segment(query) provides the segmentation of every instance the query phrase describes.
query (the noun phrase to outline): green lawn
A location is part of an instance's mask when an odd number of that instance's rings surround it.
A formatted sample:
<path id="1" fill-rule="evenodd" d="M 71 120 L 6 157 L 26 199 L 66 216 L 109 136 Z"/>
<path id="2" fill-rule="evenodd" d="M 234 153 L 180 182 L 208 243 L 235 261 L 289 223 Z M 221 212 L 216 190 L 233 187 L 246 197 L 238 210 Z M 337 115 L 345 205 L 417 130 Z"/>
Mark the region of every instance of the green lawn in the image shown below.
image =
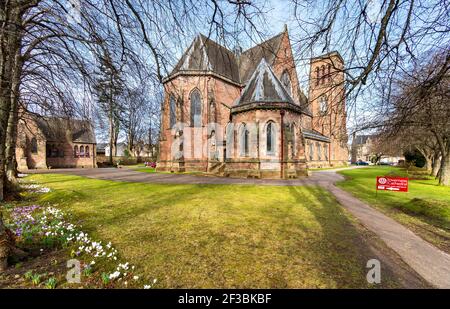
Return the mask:
<path id="1" fill-rule="evenodd" d="M 126 165 L 122 166 L 122 168 L 126 168 L 131 169 L 135 171 L 145 172 L 148 173 L 152 173 L 156 172 L 156 169 L 154 168 L 148 167 L 146 166 L 142 163 L 138 164 L 132 165 Z"/>
<path id="2" fill-rule="evenodd" d="M 112 242 L 124 259 L 135 265 L 149 278 L 158 278 L 158 288 L 315 288 L 368 287 L 366 280 L 366 264 L 368 260 L 378 256 L 373 250 L 374 241 L 368 231 L 352 220 L 328 192 L 318 187 L 286 187 L 219 185 L 166 185 L 116 182 L 63 175 L 33 175 L 28 178 L 51 188 L 52 192 L 42 195 L 37 202 L 43 205 L 49 203 L 72 213 L 76 219 L 82 220 L 83 229 L 99 239 Z M 386 266 L 380 287 L 397 287 L 401 284 Z"/>
<path id="3" fill-rule="evenodd" d="M 345 168 L 349 166 L 343 165 L 340 166 L 327 167 L 319 168 L 308 168 L 309 171 L 315 171 L 328 170 L 332 170 L 341 168 Z"/>
<path id="4" fill-rule="evenodd" d="M 354 195 L 363 200 L 376 207 L 412 229 L 423 238 L 431 242 L 445 251 L 450 252 L 450 188 L 438 185 L 437 181 L 433 179 L 425 180 L 409 180 L 409 193 L 382 191 L 378 191 L 378 195 L 375 194 L 376 180 L 376 176 L 393 175 L 403 176 L 414 178 L 407 174 L 405 170 L 399 168 L 386 166 L 384 167 L 372 167 L 340 171 L 342 175 L 346 176 L 347 180 L 339 183 L 338 186 L 350 192 Z"/>

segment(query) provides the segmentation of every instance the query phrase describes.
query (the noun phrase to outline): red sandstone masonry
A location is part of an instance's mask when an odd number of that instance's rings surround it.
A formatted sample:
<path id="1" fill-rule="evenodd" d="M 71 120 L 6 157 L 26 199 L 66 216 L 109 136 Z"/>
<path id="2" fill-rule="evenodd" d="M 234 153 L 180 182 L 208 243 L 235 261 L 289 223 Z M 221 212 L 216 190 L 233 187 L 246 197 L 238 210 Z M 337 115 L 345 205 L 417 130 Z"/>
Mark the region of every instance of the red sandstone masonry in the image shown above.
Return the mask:
<path id="1" fill-rule="evenodd" d="M 220 149 L 222 141 L 226 141 L 226 128 L 230 120 L 234 127 L 232 143 L 226 143 L 228 154 L 225 162 L 222 152 L 217 160 L 226 164 L 225 174 L 246 177 L 252 176 L 254 170 L 267 171 L 266 176 L 259 172 L 260 177 L 276 177 L 280 175 L 281 165 L 286 170 L 284 175 L 293 174 L 297 176 L 306 174 L 306 167 L 320 167 L 344 164 L 347 160 L 348 152 L 344 141 L 346 129 L 345 108 L 345 101 L 341 101 L 344 86 L 338 86 L 343 80 L 343 73 L 335 71 L 344 65 L 337 61 L 339 57 L 331 58 L 338 68 L 332 71 L 332 82 L 315 87 L 316 80 L 310 76 L 310 106 L 313 116 L 286 111 L 283 122 L 294 126 L 295 138 L 293 142 L 284 145 L 284 158 L 280 157 L 281 131 L 277 133 L 276 152 L 272 155 L 265 154 L 265 127 L 268 121 L 274 121 L 280 130 L 280 110 L 256 110 L 230 115 L 230 109 L 240 96 L 243 86 L 226 80 L 206 72 L 195 75 L 179 75 L 165 83 L 165 98 L 162 111 L 160 155 L 157 169 L 163 171 L 208 171 L 210 143 L 207 124 L 213 120 L 219 125 L 216 135 L 220 137 L 218 141 Z M 273 73 L 280 79 L 283 72 L 288 72 L 291 82 L 293 100 L 298 103 L 302 100 L 299 96 L 299 84 L 288 33 L 285 31 L 272 66 Z M 320 161 L 316 153 L 312 161 L 309 160 L 307 141 L 302 135 L 302 128 L 314 129 L 330 138 L 328 161 L 323 156 Z M 201 136 L 199 145 L 194 145 L 190 125 L 190 93 L 197 88 L 201 93 L 202 115 L 202 128 L 198 130 Z M 239 130 L 243 123 L 257 125 L 257 131 L 249 138 L 260 143 L 250 146 L 251 157 L 242 157 L 239 150 Z M 169 128 L 169 95 L 174 95 L 177 101 L 177 122 L 185 124 L 182 137 L 175 137 L 179 130 Z M 317 97 L 325 93 L 334 107 L 326 118 L 319 115 Z M 174 141 L 180 141 L 184 139 L 181 158 L 175 158 L 171 148 L 181 149 Z M 311 73 L 318 66 L 328 64 L 330 60 L 324 59 L 317 59 L 312 62 Z M 211 102 L 215 107 L 215 112 L 212 116 Z M 320 144 L 323 150 L 325 142 L 313 141 Z M 273 161 L 270 165 L 266 161 Z"/>

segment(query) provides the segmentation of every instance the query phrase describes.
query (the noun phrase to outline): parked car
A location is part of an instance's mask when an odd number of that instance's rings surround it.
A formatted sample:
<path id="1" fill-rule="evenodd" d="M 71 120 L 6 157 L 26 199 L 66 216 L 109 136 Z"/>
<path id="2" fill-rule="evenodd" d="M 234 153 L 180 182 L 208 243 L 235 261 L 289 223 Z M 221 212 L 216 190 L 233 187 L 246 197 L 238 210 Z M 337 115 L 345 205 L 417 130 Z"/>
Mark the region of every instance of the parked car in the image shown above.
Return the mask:
<path id="1" fill-rule="evenodd" d="M 361 160 L 358 160 L 356 163 L 356 165 L 366 166 L 370 164 L 369 163 Z"/>
<path id="2" fill-rule="evenodd" d="M 144 164 L 146 167 L 155 168 L 156 168 L 156 162 L 144 162 Z"/>

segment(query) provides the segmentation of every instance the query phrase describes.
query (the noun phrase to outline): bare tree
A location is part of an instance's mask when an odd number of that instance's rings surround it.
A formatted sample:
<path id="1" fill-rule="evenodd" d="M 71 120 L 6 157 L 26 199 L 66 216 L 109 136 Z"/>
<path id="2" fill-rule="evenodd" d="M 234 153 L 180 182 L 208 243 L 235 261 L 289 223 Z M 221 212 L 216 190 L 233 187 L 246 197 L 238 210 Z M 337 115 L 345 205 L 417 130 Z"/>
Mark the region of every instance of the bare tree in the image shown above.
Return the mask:
<path id="1" fill-rule="evenodd" d="M 396 81 L 395 93 L 393 92 L 391 103 L 391 108 L 384 122 L 385 129 L 395 134 L 401 131 L 411 132 L 410 143 L 424 155 L 427 160 L 427 168 L 433 170 L 433 159 L 435 163 L 433 175 L 436 171 L 438 162 L 440 156 L 439 184 L 450 185 L 450 128 L 449 124 L 450 114 L 450 52 L 435 54 L 421 65 L 416 67 Z"/>

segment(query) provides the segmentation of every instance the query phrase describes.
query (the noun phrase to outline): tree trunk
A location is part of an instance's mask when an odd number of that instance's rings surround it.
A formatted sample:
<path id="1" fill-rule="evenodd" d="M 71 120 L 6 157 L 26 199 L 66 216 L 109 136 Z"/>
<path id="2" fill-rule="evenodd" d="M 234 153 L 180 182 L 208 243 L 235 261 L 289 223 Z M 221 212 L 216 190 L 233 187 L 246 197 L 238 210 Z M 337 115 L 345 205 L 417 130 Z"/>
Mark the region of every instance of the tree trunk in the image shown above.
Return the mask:
<path id="1" fill-rule="evenodd" d="M 439 184 L 441 185 L 450 186 L 450 149 L 442 156 L 441 163 L 441 167 L 439 173 Z"/>
<path id="2" fill-rule="evenodd" d="M 426 164 L 425 166 L 427 171 L 431 173 L 432 169 L 432 161 L 430 157 L 426 156 L 425 155 Z"/>
<path id="3" fill-rule="evenodd" d="M 114 131 L 113 129 L 114 135 L 113 133 L 114 151 L 114 156 L 117 156 L 117 144 L 119 132 L 119 122 L 118 118 L 114 115 L 113 121 Z"/>
<path id="4" fill-rule="evenodd" d="M 440 171 L 441 161 L 440 152 L 438 151 L 437 150 L 434 156 L 432 166 L 432 170 L 431 175 L 435 177 L 439 176 L 438 175 L 439 169 Z"/>
<path id="5" fill-rule="evenodd" d="M 113 163 L 113 156 L 114 138 L 114 134 L 113 129 L 114 131 L 113 120 L 111 116 L 109 118 L 109 131 L 110 139 L 109 144 L 110 148 L 109 157 L 109 164 L 112 165 Z"/>
<path id="6" fill-rule="evenodd" d="M 4 200 L 4 196 L 7 180 L 5 176 L 6 150 L 6 140 L 9 115 L 11 106 L 12 80 L 12 72 L 14 64 L 14 57 L 18 48 L 18 42 L 19 33 L 18 28 L 21 23 L 21 17 L 19 8 L 13 7 L 14 3 L 0 7 L 0 14 L 2 18 L 5 18 L 2 25 L 0 40 L 0 69 L 1 67 L 0 76 L 0 201 Z"/>
<path id="7" fill-rule="evenodd" d="M 3 218 L 1 212 L 0 213 L 0 273 L 1 273 L 6 270 L 7 266 L 7 260 L 9 256 L 10 252 L 10 248 L 8 242 L 8 237 L 7 230 L 3 222 Z"/>
<path id="8" fill-rule="evenodd" d="M 13 183 L 16 183 L 17 175 L 17 166 L 15 153 L 16 147 L 18 116 L 19 91 L 20 89 L 20 80 L 22 72 L 22 67 L 23 63 L 20 51 L 20 49 L 17 49 L 15 57 L 12 79 L 11 107 L 9 117 L 7 130 L 6 145 L 6 157 L 7 162 L 6 169 L 6 175 L 8 180 Z"/>

